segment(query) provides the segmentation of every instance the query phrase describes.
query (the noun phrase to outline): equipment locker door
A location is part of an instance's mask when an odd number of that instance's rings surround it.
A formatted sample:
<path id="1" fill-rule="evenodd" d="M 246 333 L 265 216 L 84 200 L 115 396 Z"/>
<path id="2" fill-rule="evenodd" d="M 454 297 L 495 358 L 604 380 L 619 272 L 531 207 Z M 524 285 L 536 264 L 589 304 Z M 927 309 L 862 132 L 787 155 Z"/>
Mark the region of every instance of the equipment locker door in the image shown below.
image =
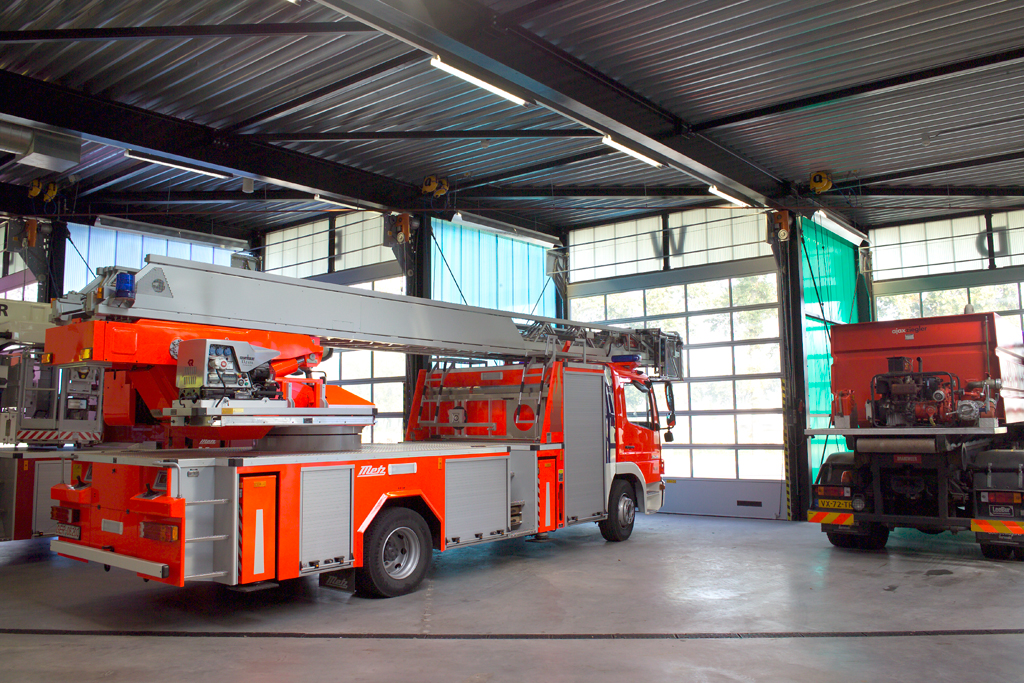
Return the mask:
<path id="1" fill-rule="evenodd" d="M 607 440 L 608 436 L 605 379 L 604 372 L 574 371 L 567 368 L 564 375 L 564 420 L 565 518 L 567 524 L 602 517 L 606 512 L 607 505 L 605 480 L 608 458 Z"/>
<path id="2" fill-rule="evenodd" d="M 270 475 L 242 476 L 239 480 L 239 516 L 241 530 L 239 580 L 240 584 L 271 579 L 276 577 L 276 526 L 277 474 Z"/>

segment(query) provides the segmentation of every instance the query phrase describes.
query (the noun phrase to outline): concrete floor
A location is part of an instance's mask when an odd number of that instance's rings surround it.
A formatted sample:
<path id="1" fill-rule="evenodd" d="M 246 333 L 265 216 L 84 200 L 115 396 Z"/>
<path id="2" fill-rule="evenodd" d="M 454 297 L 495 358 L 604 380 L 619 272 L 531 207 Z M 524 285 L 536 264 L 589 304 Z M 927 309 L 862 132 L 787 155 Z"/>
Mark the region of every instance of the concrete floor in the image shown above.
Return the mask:
<path id="1" fill-rule="evenodd" d="M 144 582 L 129 573 L 51 556 L 46 539 L 0 544 L 0 681 L 260 682 L 265 681 L 450 681 L 461 683 L 612 680 L 725 682 L 730 681 L 947 681 L 1024 679 L 1024 632 L 1020 618 L 1024 588 L 1024 562 L 983 560 L 971 534 L 929 536 L 905 530 L 894 533 L 885 552 L 868 553 L 832 548 L 814 524 L 658 515 L 639 519 L 630 542 L 606 544 L 592 524 L 558 532 L 545 544 L 512 541 L 439 553 L 424 585 L 412 595 L 389 600 L 370 600 L 318 588 L 314 578 L 242 595 L 211 584 L 178 589 Z"/>

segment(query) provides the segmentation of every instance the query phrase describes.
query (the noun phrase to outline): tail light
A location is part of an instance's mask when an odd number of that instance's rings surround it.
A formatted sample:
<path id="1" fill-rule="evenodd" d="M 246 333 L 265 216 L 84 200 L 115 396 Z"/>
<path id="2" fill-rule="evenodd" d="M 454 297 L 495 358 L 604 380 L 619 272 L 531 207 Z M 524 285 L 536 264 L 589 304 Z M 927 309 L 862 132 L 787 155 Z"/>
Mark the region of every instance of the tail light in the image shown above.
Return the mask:
<path id="1" fill-rule="evenodd" d="M 849 487 L 833 486 L 817 486 L 817 495 L 820 497 L 850 497 L 851 492 Z"/>
<path id="2" fill-rule="evenodd" d="M 1015 504 L 1020 504 L 1022 500 L 1022 494 L 1018 492 L 980 492 L 980 501 L 984 503 Z"/>
<path id="3" fill-rule="evenodd" d="M 145 538 L 151 540 L 167 542 L 174 542 L 178 540 L 178 531 L 179 529 L 177 525 L 149 522 L 141 522 L 139 526 L 139 534 L 141 538 Z"/>
<path id="4" fill-rule="evenodd" d="M 80 511 L 76 509 L 66 508 L 58 506 L 51 506 L 51 519 L 61 523 L 70 524 L 77 524 L 80 519 Z"/>
<path id="5" fill-rule="evenodd" d="M 853 470 L 846 470 L 842 472 L 841 479 L 841 483 L 846 484 L 853 484 Z"/>

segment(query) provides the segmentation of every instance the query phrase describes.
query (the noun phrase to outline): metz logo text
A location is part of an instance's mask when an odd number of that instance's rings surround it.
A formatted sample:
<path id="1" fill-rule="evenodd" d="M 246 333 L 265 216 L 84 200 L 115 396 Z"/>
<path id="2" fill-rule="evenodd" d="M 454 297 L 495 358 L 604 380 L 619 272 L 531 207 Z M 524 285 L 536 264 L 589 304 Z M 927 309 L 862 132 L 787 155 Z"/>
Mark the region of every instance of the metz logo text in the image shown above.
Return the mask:
<path id="1" fill-rule="evenodd" d="M 360 470 L 357 476 L 361 477 L 366 476 L 384 476 L 386 473 L 386 465 L 381 465 L 376 467 L 369 465 L 363 465 Z"/>

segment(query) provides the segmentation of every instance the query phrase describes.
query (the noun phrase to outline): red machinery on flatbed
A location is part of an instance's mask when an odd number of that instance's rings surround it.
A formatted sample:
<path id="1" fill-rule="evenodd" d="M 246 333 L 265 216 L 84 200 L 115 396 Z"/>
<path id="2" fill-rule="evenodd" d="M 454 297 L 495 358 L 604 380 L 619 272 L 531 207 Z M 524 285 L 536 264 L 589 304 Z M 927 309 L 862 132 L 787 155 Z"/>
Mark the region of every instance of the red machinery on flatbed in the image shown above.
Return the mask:
<path id="1" fill-rule="evenodd" d="M 1024 415 L 1024 347 L 1021 330 L 992 312 L 922 319 L 845 325 L 832 328 L 833 428 L 807 433 L 843 435 L 850 452 L 832 454 L 823 464 L 813 490 L 809 521 L 819 523 L 835 546 L 874 549 L 884 547 L 892 527 L 911 527 L 927 532 L 974 530 L 986 558 L 1024 557 L 1024 454 L 1019 444 Z"/>
<path id="2" fill-rule="evenodd" d="M 679 336 L 654 330 L 629 331 L 537 318 L 516 326 L 508 314 L 154 257 L 144 270 L 105 269 L 86 291 L 54 302 L 57 326 L 48 332 L 46 347 L 55 365 L 103 377 L 102 407 L 89 403 L 125 435 L 149 442 L 150 449 L 85 450 L 75 453 L 70 481 L 52 487 L 59 536 L 51 548 L 65 556 L 131 570 L 145 578 L 181 586 L 187 581 L 211 581 L 239 587 L 318 574 L 322 584 L 392 597 L 415 589 L 427 571 L 432 551 L 549 532 L 577 523 L 597 522 L 606 540 L 621 541 L 630 536 L 636 511 L 656 512 L 663 498 L 660 425 L 652 382 L 640 369 L 645 366 L 666 377 L 678 376 L 681 348 Z M 324 356 L 324 347 L 373 348 L 502 360 L 498 365 L 456 368 L 449 365 L 420 372 L 404 444 L 360 446 L 360 430 L 374 421 L 374 406 L 310 372 Z"/>

